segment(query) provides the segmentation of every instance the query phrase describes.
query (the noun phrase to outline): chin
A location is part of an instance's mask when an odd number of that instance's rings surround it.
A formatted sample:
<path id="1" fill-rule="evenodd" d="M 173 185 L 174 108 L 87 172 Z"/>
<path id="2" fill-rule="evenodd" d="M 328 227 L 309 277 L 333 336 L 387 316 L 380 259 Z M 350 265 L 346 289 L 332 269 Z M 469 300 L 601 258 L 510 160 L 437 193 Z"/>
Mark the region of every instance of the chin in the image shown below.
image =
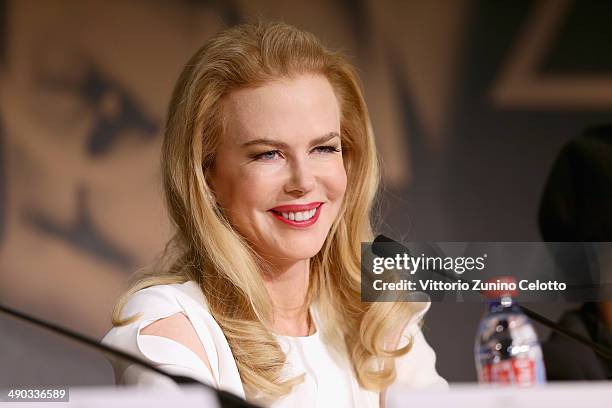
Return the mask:
<path id="1" fill-rule="evenodd" d="M 322 242 L 315 245 L 312 244 L 302 246 L 298 245 L 292 245 L 289 247 L 286 246 L 282 248 L 277 249 L 275 252 L 280 259 L 293 260 L 297 261 L 311 258 L 315 256 L 321 250 L 322 246 Z"/>

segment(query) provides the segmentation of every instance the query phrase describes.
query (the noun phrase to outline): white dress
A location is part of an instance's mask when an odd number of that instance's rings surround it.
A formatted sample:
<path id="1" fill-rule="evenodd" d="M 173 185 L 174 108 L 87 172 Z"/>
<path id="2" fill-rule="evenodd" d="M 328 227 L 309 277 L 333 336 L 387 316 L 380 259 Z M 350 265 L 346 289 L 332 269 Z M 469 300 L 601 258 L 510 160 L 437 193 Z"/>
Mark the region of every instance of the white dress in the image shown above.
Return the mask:
<path id="1" fill-rule="evenodd" d="M 220 327 L 208 311 L 203 293 L 195 282 L 191 281 L 182 284 L 158 285 L 138 291 L 129 299 L 122 312 L 122 318 L 141 313 L 140 318 L 131 324 L 111 329 L 101 342 L 141 358 L 172 374 L 186 376 L 233 393 L 244 398 L 245 394 L 238 370 L 229 345 Z M 322 341 L 318 329 L 321 317 L 317 314 L 316 307 L 311 307 L 311 314 L 317 330 L 314 334 L 304 337 L 276 336 L 288 359 L 282 375 L 293 376 L 305 373 L 304 382 L 294 387 L 290 394 L 274 402 L 270 407 L 379 407 L 379 393 L 363 389 L 359 386 L 347 358 L 337 358 Z M 410 335 L 414 337 L 414 343 L 410 353 L 396 360 L 397 379 L 393 384 L 416 389 L 433 387 L 446 388 L 447 382 L 438 375 L 435 369 L 435 353 L 426 342 L 418 323 L 429 307 L 428 303 L 413 316 L 402 337 L 399 345 L 406 345 Z M 164 337 L 140 334 L 140 330 L 156 320 L 171 316 L 177 313 L 183 313 L 188 317 L 204 347 L 212 372 L 194 352 L 176 341 Z M 135 365 L 113 362 L 118 384 L 152 384 L 159 386 L 177 387 L 171 381 Z"/>

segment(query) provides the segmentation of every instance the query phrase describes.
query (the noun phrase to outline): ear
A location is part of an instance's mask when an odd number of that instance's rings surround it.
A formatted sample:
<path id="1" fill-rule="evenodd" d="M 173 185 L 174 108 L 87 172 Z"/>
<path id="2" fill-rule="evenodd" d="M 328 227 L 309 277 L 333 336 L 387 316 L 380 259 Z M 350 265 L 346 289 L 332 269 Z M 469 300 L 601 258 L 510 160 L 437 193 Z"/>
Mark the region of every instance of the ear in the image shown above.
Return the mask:
<path id="1" fill-rule="evenodd" d="M 213 174 L 213 169 L 209 167 L 210 168 L 204 168 L 203 166 L 204 184 L 203 188 L 209 193 L 211 201 L 214 202 L 217 207 L 221 207 L 217 199 L 217 195 L 215 185 L 215 178 Z"/>

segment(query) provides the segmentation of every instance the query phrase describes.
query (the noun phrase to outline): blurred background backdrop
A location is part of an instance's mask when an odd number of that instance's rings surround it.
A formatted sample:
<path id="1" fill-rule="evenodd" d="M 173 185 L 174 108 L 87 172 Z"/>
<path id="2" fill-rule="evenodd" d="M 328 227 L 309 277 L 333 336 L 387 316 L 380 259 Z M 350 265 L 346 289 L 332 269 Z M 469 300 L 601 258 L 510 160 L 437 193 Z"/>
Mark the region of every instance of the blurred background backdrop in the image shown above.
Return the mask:
<path id="1" fill-rule="evenodd" d="M 98 338 L 110 328 L 110 310 L 133 272 L 152 263 L 171 234 L 160 187 L 159 154 L 166 106 L 174 83 L 185 62 L 210 35 L 249 16 L 279 19 L 316 33 L 329 46 L 344 51 L 359 68 L 384 167 L 385 188 L 379 232 L 408 241 L 540 241 L 537 219 L 540 196 L 555 157 L 565 142 L 589 126 L 612 122 L 612 1 L 520 0 L 509 2 L 481 0 L 392 1 L 388 0 L 232 1 L 0 1 L 0 302 Z M 482 304 L 434 304 L 423 332 L 438 354 L 438 371 L 451 381 L 474 381 L 473 343 Z M 0 346 L 19 347 L 25 337 L 35 343 L 37 336 L 10 323 L 0 323 Z M 540 304 L 531 306 L 555 319 L 568 305 Z M 61 347 L 41 338 L 50 353 Z M 67 372 L 79 366 L 73 362 L 65 366 Z M 80 376 L 81 382 L 94 381 L 94 377 Z M 6 370 L 0 377 L 15 379 Z M 19 360 L 27 364 L 27 352 Z"/>

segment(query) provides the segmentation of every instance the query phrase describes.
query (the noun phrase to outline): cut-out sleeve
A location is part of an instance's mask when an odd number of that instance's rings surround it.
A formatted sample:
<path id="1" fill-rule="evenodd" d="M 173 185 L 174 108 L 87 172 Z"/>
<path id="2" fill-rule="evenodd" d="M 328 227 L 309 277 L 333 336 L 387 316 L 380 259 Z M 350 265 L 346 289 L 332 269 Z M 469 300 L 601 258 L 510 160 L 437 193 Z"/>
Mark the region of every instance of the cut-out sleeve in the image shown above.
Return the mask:
<path id="1" fill-rule="evenodd" d="M 103 343 L 132 354 L 171 374 L 183 376 L 217 387 L 220 383 L 218 354 L 215 339 L 220 329 L 212 317 L 202 305 L 194 304 L 193 299 L 177 297 L 170 284 L 148 288 L 138 291 L 129 299 L 122 312 L 122 318 L 139 315 L 136 321 L 124 326 L 115 327 L 102 339 Z M 141 330 L 155 321 L 171 316 L 177 313 L 184 313 L 191 323 L 203 346 L 210 363 L 210 369 L 196 353 L 177 341 L 159 336 L 141 334 Z M 153 384 L 161 386 L 175 387 L 173 382 L 137 365 L 113 361 L 117 382 L 121 384 Z"/>

